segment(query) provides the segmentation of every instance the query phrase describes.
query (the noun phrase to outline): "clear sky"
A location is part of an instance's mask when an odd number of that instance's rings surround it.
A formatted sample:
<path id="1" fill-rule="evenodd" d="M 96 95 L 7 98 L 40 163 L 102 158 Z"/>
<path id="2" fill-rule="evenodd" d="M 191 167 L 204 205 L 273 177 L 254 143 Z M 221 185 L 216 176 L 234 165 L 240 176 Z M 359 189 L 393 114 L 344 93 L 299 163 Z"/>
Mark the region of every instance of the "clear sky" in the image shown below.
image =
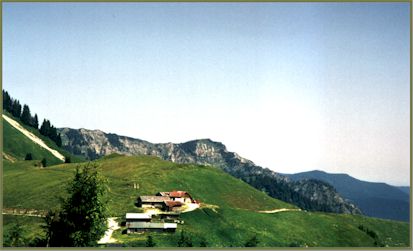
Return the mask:
<path id="1" fill-rule="evenodd" d="M 25 103 L 42 118 L 46 117 L 57 127 L 97 129 L 155 142 L 183 142 L 194 139 L 207 138 L 224 143 L 230 151 L 234 151 L 262 166 L 285 174 L 317 169 L 337 173 L 346 173 L 364 180 L 385 182 L 397 185 L 408 185 L 410 178 L 409 141 L 410 137 L 410 60 L 410 44 L 409 3 L 92 3 L 3 3 L 3 87 L 14 97 Z"/>

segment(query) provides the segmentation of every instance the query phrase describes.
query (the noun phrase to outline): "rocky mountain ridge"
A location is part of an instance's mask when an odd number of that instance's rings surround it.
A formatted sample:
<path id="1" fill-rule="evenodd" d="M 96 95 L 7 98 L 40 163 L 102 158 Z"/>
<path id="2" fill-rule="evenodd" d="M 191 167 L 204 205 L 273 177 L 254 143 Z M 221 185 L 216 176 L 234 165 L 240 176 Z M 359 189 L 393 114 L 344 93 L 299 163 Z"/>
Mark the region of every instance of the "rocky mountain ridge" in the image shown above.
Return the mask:
<path id="1" fill-rule="evenodd" d="M 308 179 L 314 179 L 321 180 L 334 186 L 341 196 L 355 203 L 362 210 L 365 215 L 373 217 L 409 222 L 410 218 L 410 187 L 401 188 L 389 185 L 384 183 L 363 181 L 350 176 L 347 174 L 339 174 L 327 173 L 323 171 L 313 170 L 315 171 L 311 171 L 293 174 L 284 174 L 292 180 L 297 181 Z"/>
<path id="2" fill-rule="evenodd" d="M 344 199 L 335 191 L 334 187 L 320 181 L 294 181 L 267 168 L 263 168 L 254 164 L 253 162 L 227 150 L 224 144 L 207 139 L 194 140 L 183 143 L 164 143 L 156 144 L 142 140 L 110 133 L 105 133 L 99 130 L 62 128 L 58 130 L 62 137 L 62 147 L 73 154 L 82 155 L 91 160 L 114 153 L 129 155 L 150 155 L 159 157 L 162 159 L 178 163 L 191 163 L 215 166 L 234 176 L 267 193 L 271 196 L 296 205 L 304 209 L 341 213 L 358 214 L 362 212 L 354 205 Z"/>

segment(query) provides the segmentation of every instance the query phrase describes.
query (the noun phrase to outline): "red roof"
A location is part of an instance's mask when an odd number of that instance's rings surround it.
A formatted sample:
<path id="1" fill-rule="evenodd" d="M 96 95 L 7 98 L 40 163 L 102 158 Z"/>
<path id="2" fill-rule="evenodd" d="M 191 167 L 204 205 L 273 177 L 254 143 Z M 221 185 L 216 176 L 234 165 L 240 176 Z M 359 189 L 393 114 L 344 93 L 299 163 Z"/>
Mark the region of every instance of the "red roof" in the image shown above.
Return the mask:
<path id="1" fill-rule="evenodd" d="M 170 195 L 168 196 L 177 198 L 181 197 L 188 196 L 190 195 L 185 191 L 173 191 L 168 194 Z"/>
<path id="2" fill-rule="evenodd" d="M 178 201 L 165 201 L 165 203 L 168 207 L 181 206 L 182 206 L 182 203 Z"/>

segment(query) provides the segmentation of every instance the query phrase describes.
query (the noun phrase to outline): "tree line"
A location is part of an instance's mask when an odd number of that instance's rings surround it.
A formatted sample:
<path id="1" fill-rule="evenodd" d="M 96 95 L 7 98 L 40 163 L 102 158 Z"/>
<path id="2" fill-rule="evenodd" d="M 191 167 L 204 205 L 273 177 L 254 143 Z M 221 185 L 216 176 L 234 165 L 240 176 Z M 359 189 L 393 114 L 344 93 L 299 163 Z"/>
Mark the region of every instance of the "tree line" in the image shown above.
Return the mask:
<path id="1" fill-rule="evenodd" d="M 3 90 L 3 109 L 9 112 L 13 116 L 18 119 L 24 124 L 31 127 L 35 128 L 37 130 L 43 135 L 49 138 L 54 142 L 55 142 L 57 146 L 62 147 L 61 135 L 57 132 L 57 128 L 53 126 L 49 120 L 44 119 L 42 124 L 39 129 L 38 115 L 36 114 L 32 117 L 29 106 L 25 104 L 22 106 L 19 100 L 11 97 L 7 91 Z"/>

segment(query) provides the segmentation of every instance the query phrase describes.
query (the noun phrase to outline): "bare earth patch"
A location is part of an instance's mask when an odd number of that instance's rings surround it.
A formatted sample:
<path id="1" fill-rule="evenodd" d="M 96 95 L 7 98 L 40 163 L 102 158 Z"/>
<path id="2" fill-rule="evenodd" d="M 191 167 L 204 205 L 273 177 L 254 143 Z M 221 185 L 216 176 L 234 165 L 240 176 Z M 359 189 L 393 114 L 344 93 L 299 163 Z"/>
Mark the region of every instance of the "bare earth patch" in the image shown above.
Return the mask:
<path id="1" fill-rule="evenodd" d="M 105 233 L 105 234 L 98 242 L 98 244 L 114 243 L 118 241 L 112 237 L 113 232 L 118 229 L 120 228 L 120 227 L 116 220 L 115 221 L 116 217 L 110 217 L 112 218 L 108 218 L 108 229 Z"/>
<path id="2" fill-rule="evenodd" d="M 202 203 L 201 206 L 201 208 L 208 208 L 212 210 L 213 212 L 218 213 L 217 210 L 219 207 L 219 206 L 211 204 L 206 204 Z"/>
<path id="3" fill-rule="evenodd" d="M 3 156 L 3 158 L 13 163 L 17 160 L 16 159 L 10 155 L 4 152 L 2 152 Z"/>
<path id="4" fill-rule="evenodd" d="M 290 211 L 301 211 L 301 209 L 296 209 L 281 208 L 281 209 L 268 210 L 260 211 L 257 212 L 261 213 L 276 213 Z"/>
<path id="5" fill-rule="evenodd" d="M 187 203 L 182 207 L 184 207 L 182 211 L 180 212 L 183 213 L 190 212 L 195 210 L 200 207 L 200 205 L 196 203 Z"/>

